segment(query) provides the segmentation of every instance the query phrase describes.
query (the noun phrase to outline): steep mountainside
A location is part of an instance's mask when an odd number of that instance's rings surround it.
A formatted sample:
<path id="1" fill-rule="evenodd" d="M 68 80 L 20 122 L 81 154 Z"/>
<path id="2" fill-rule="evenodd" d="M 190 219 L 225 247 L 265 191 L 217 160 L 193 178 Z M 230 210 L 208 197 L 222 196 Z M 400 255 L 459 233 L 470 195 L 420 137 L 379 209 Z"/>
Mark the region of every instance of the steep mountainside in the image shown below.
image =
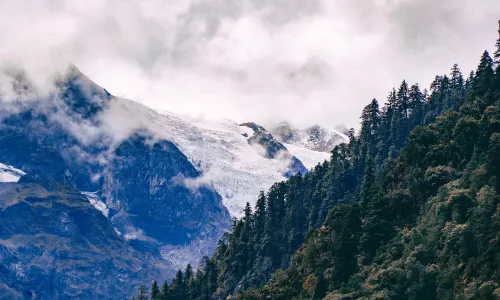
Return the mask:
<path id="1" fill-rule="evenodd" d="M 93 299 L 124 298 L 134 290 L 136 284 L 158 276 L 164 277 L 171 276 L 172 267 L 162 260 L 149 254 L 136 251 L 115 231 L 110 221 L 92 206 L 85 197 L 73 188 L 53 183 L 37 183 L 24 178 L 18 183 L 0 183 L 0 299 Z"/>
<path id="2" fill-rule="evenodd" d="M 14 84 L 27 83 L 19 94 L 19 99 L 12 101 L 0 100 L 0 157 L 3 181 L 8 173 L 13 182 L 21 174 L 8 166 L 15 166 L 27 174 L 32 180 L 67 185 L 86 193 L 99 210 L 93 210 L 107 218 L 123 240 L 127 240 L 135 249 L 158 257 L 164 247 L 184 247 L 203 241 L 205 246 L 193 252 L 182 261 L 174 260 L 175 256 L 164 257 L 172 263 L 170 271 L 174 269 L 173 264 L 184 265 L 189 262 L 196 262 L 201 256 L 212 252 L 217 240 L 229 228 L 230 216 L 217 192 L 210 185 L 187 186 L 184 181 L 200 179 L 200 174 L 181 151 L 169 140 L 156 136 L 151 130 L 120 115 L 120 111 L 113 110 L 121 100 L 114 97 L 93 83 L 74 68 L 56 82 L 57 90 L 43 97 L 30 87 L 24 77 L 14 78 Z"/>
<path id="3" fill-rule="evenodd" d="M 160 296 L 169 299 L 283 299 L 412 299 L 498 299 L 500 295 L 500 144 L 500 41 L 499 37 L 494 61 L 486 50 L 476 71 L 465 80 L 458 66 L 454 64 L 450 75 L 437 76 L 431 86 L 430 95 L 416 84 L 409 87 L 406 81 L 390 93 L 386 104 L 380 109 L 377 100 L 372 100 L 362 111 L 360 133 L 349 135 L 349 142 L 335 147 L 330 160 L 303 177 L 295 176 L 285 182 L 274 185 L 267 194 L 261 193 L 254 212 L 247 206 L 244 218 L 234 221 L 232 231 L 221 240 L 214 256 L 203 260 L 202 268 L 194 275 L 188 270 L 184 273 L 179 271 L 171 284 L 166 284 Z"/>

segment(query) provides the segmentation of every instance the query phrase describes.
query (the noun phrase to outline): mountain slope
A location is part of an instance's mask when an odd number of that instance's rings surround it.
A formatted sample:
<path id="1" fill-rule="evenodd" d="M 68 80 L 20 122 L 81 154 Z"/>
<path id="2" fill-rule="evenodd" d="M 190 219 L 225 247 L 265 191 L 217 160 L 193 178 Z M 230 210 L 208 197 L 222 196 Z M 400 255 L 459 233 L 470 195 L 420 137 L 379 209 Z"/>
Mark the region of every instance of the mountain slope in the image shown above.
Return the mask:
<path id="1" fill-rule="evenodd" d="M 244 128 L 231 121 L 216 122 L 195 120 L 166 113 L 162 114 L 128 100 L 116 98 L 87 78 L 74 67 L 58 79 L 55 90 L 51 94 L 42 96 L 30 87 L 29 81 L 21 76 L 14 79 L 23 82 L 22 100 L 10 101 L 0 99 L 0 144 L 0 161 L 6 164 L 2 166 L 3 181 L 15 181 L 26 172 L 28 177 L 38 182 L 49 182 L 71 186 L 83 193 L 96 211 L 106 218 L 122 240 L 143 255 L 141 259 L 153 262 L 162 258 L 167 268 L 164 274 L 171 276 L 174 269 L 188 264 L 197 265 L 201 256 L 212 254 L 217 241 L 229 228 L 230 216 L 223 204 L 236 216 L 241 215 L 246 202 L 255 203 L 258 192 L 269 188 L 272 184 L 298 172 L 303 173 L 307 171 L 299 160 L 290 154 L 273 157 L 262 157 L 243 135 Z M 133 277 L 128 277 L 122 282 L 126 285 L 133 284 Z M 22 263 L 29 264 L 29 257 L 18 257 Z M 309 167 L 317 163 L 309 158 Z M 303 148 L 301 152 L 313 152 Z M 8 166 L 15 166 L 24 172 Z M 63 274 L 67 270 L 58 270 Z"/>
<path id="2" fill-rule="evenodd" d="M 500 247 L 500 37 L 495 61 L 485 52 L 475 73 L 465 81 L 457 65 L 452 68 L 450 76 L 436 76 L 429 96 L 416 85 L 409 87 L 405 81 L 389 95 L 389 100 L 381 110 L 375 99 L 362 110 L 360 134 L 350 136 L 349 142 L 335 147 L 330 160 L 304 177 L 296 177 L 272 187 L 267 194 L 260 195 L 255 212 L 248 208 L 243 218 L 234 222 L 233 231 L 221 241 L 214 256 L 204 261 L 204 268 L 194 276 L 189 275 L 184 299 L 409 299 L 497 299 L 500 295 L 499 251 Z M 178 280 L 165 289 L 165 296 L 176 295 Z"/>
<path id="3" fill-rule="evenodd" d="M 18 183 L 0 183 L 0 261 L 0 289 L 3 299 L 95 299 L 123 298 L 135 290 L 135 285 L 158 276 L 169 278 L 172 267 L 157 257 L 138 252 L 117 234 L 109 220 L 96 210 L 92 206 L 85 197 L 72 188 L 57 184 L 39 183 L 23 179 Z"/>
<path id="4" fill-rule="evenodd" d="M 73 68 L 56 82 L 57 89 L 49 95 L 42 96 L 35 90 L 25 89 L 22 99 L 12 101 L 0 100 L 0 160 L 6 165 L 13 165 L 27 173 L 29 177 L 36 181 L 57 183 L 71 186 L 80 191 L 92 194 L 94 203 L 104 207 L 113 227 L 135 248 L 156 255 L 165 246 L 186 246 L 203 240 L 207 245 L 201 251 L 193 253 L 194 262 L 202 256 L 211 253 L 217 240 L 229 227 L 230 217 L 219 195 L 209 185 L 201 185 L 194 188 L 185 186 L 184 180 L 196 180 L 200 174 L 177 147 L 168 140 L 155 136 L 153 132 L 132 119 L 120 115 L 121 111 L 113 109 L 123 100 L 114 97 L 92 82 L 77 70 Z M 193 261 L 180 261 L 177 267 Z"/>

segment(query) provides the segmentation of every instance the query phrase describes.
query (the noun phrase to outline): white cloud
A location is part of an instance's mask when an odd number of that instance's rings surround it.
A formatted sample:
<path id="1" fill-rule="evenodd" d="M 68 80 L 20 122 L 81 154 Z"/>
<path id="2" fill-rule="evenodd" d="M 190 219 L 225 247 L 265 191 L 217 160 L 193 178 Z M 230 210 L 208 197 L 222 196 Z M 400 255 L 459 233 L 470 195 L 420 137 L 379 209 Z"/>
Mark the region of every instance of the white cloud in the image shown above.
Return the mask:
<path id="1" fill-rule="evenodd" d="M 198 116 L 231 118 L 241 121 L 266 122 L 270 119 L 287 119 L 302 125 L 320 124 L 330 126 L 343 122 L 355 127 L 362 107 L 375 97 L 383 101 L 389 90 L 403 79 L 427 85 L 436 74 L 445 73 L 456 62 L 466 71 L 475 68 L 482 51 L 493 47 L 496 37 L 497 21 L 500 11 L 500 2 L 493 0 L 445 0 L 441 1 L 421 0 L 316 0 L 312 1 L 292 0 L 267 1 L 261 0 L 148 0 L 144 1 L 92 0 L 87 1 L 41 0 L 2 0 L 0 4 L 0 68 L 23 67 L 39 87 L 47 87 L 47 74 L 63 69 L 70 62 L 74 62 L 96 82 L 116 95 L 135 100 L 156 108 Z"/>

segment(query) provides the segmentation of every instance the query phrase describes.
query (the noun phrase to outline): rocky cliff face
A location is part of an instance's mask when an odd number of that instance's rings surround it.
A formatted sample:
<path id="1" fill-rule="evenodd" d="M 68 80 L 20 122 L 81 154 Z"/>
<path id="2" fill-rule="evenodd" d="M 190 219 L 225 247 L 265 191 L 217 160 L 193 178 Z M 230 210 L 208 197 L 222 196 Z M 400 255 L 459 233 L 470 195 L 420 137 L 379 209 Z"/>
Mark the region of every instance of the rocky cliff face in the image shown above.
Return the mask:
<path id="1" fill-rule="evenodd" d="M 257 151 L 264 157 L 270 159 L 277 159 L 283 161 L 286 165 L 284 172 L 284 177 L 290 177 L 298 173 L 304 174 L 308 171 L 299 159 L 292 155 L 284 145 L 276 139 L 263 127 L 252 122 L 248 122 L 240 125 L 240 126 L 248 128 L 252 130 L 245 134 L 250 145 L 257 147 Z"/>
<path id="2" fill-rule="evenodd" d="M 165 140 L 151 141 L 151 137 L 146 133 L 140 132 L 134 134 L 128 139 L 124 141 L 116 148 L 110 165 L 105 170 L 102 179 L 101 199 L 106 199 L 106 204 L 116 212 L 110 216 L 112 222 L 123 235 L 130 239 L 158 242 L 160 244 L 180 245 L 189 243 L 193 238 L 220 237 L 224 230 L 228 228 L 229 214 L 222 204 L 221 198 L 211 187 L 202 185 L 194 189 L 189 189 L 184 185 L 183 180 L 196 178 L 200 175 L 175 145 Z"/>
<path id="3" fill-rule="evenodd" d="M 53 183 L 22 180 L 18 183 L 0 183 L 0 294 L 2 299 L 125 299 L 137 285 L 154 279 L 171 276 L 172 267 L 157 255 L 137 251 L 124 240 L 114 229 L 110 221 L 91 205 L 87 199 L 74 188 Z"/>

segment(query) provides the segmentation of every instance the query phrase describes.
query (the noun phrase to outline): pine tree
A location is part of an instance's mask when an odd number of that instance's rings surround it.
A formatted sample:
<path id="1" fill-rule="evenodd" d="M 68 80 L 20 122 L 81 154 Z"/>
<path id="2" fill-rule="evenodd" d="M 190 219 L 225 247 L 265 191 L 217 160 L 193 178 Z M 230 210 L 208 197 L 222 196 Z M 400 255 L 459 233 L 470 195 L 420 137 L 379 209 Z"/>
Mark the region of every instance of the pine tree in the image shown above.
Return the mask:
<path id="1" fill-rule="evenodd" d="M 193 279 L 193 273 L 192 268 L 190 264 L 189 263 L 186 267 L 184 274 L 184 278 L 185 296 L 187 300 L 192 299 L 195 293 L 194 288 Z"/>
<path id="2" fill-rule="evenodd" d="M 367 161 L 362 187 L 361 197 L 361 201 L 362 205 L 366 208 L 376 196 L 377 191 L 376 188 L 374 164 L 373 159 L 370 157 Z"/>
<path id="3" fill-rule="evenodd" d="M 462 104 L 462 100 L 464 95 L 465 90 L 464 89 L 464 79 L 459 67 L 458 68 L 458 64 L 455 64 L 451 70 L 451 91 L 449 108 L 457 109 Z"/>
<path id="4" fill-rule="evenodd" d="M 244 215 L 243 219 L 244 223 L 242 238 L 244 243 L 249 243 L 251 237 L 253 225 L 253 221 L 252 210 L 250 205 L 247 201 L 244 211 Z"/>
<path id="5" fill-rule="evenodd" d="M 274 265 L 278 267 L 280 263 L 281 255 L 286 251 L 285 242 L 280 232 L 280 227 L 282 229 L 285 212 L 285 192 L 286 192 L 284 184 L 280 183 L 275 183 L 269 190 L 267 194 L 267 215 L 265 232 L 266 242 L 266 250 Z"/>
<path id="6" fill-rule="evenodd" d="M 362 145 L 360 161 L 359 168 L 361 171 L 364 167 L 364 162 L 367 155 L 373 155 L 375 151 L 376 143 L 377 145 L 377 138 L 376 134 L 380 125 L 380 115 L 378 101 L 375 99 L 373 99 L 370 104 L 366 106 L 363 110 L 361 118 L 361 124 L 360 141 Z"/>
<path id="7" fill-rule="evenodd" d="M 172 299 L 170 297 L 169 285 L 167 281 L 165 281 L 162 287 L 161 294 L 161 300 L 168 300 Z"/>
<path id="8" fill-rule="evenodd" d="M 151 300 L 161 300 L 161 292 L 160 292 L 158 284 L 156 280 L 154 280 L 152 285 L 151 292 Z"/>
<path id="9" fill-rule="evenodd" d="M 496 49 L 494 53 L 494 64 L 497 75 L 500 73 L 500 21 L 498 22 L 499 26 L 498 33 L 499 36 L 496 42 Z"/>
<path id="10" fill-rule="evenodd" d="M 181 270 L 178 270 L 170 286 L 170 292 L 169 290 L 170 295 L 170 299 L 177 300 L 181 300 L 185 299 L 185 291 L 186 289 L 184 283 L 184 278 L 183 274 Z"/>
<path id="11" fill-rule="evenodd" d="M 472 91 L 470 97 L 479 104 L 479 110 L 481 111 L 489 105 L 494 100 L 490 98 L 493 96 L 490 92 L 492 88 L 494 79 L 493 65 L 493 61 L 488 52 L 489 51 L 485 51 L 482 56 L 474 78 L 472 82 Z"/>
<path id="12" fill-rule="evenodd" d="M 428 109 L 425 120 L 425 123 L 429 123 L 434 121 L 437 116 L 442 112 L 442 98 L 441 100 L 442 90 L 443 76 L 436 76 L 434 80 L 430 86 L 430 94 L 428 104 Z"/>
<path id="13" fill-rule="evenodd" d="M 410 119 L 410 125 L 413 129 L 415 126 L 422 125 L 424 120 L 424 110 L 425 98 L 424 93 L 421 92 L 418 84 L 416 84 L 411 86 L 409 93 L 409 97 Z"/>
<path id="14" fill-rule="evenodd" d="M 262 190 L 258 197 L 256 205 L 254 218 L 255 226 L 255 231 L 257 235 L 257 239 L 261 238 L 264 232 L 266 224 L 267 217 L 266 214 L 266 205 L 267 199 L 265 194 Z"/>
<path id="15" fill-rule="evenodd" d="M 184 273 L 184 284 L 187 285 L 187 284 L 192 277 L 193 277 L 193 273 L 191 265 L 192 264 L 188 264 L 186 267 L 186 269 Z"/>
<path id="16" fill-rule="evenodd" d="M 241 275 L 245 274 L 252 265 L 252 254 L 253 252 L 251 248 L 253 247 L 252 241 L 253 237 L 252 235 L 253 231 L 253 227 L 252 222 L 253 224 L 252 210 L 250 205 L 247 201 L 244 211 L 243 224 L 238 248 L 240 253 L 239 254 L 241 262 Z"/>
<path id="17" fill-rule="evenodd" d="M 408 118 L 409 100 L 409 95 L 408 86 L 405 80 L 403 80 L 397 93 L 397 100 L 396 105 L 401 115 L 401 117 L 406 119 Z"/>

